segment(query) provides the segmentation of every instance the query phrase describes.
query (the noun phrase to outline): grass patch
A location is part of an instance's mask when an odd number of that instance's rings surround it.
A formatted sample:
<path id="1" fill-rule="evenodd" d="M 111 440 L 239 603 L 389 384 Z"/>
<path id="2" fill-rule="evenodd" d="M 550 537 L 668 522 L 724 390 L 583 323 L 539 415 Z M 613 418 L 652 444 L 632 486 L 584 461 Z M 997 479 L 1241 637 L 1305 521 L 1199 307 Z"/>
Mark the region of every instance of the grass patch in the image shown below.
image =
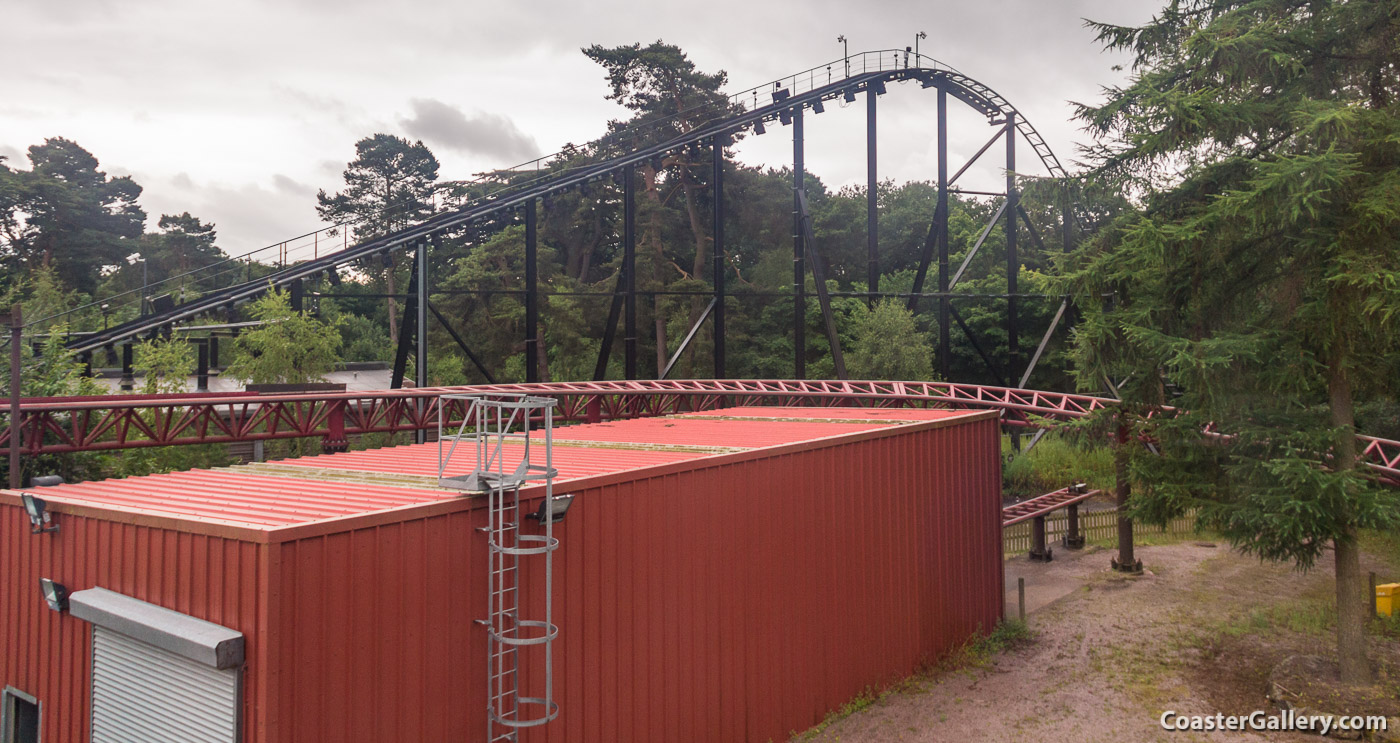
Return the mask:
<path id="1" fill-rule="evenodd" d="M 1113 457 L 1112 451 L 1106 447 L 1078 445 L 1056 433 L 1048 433 L 1030 450 L 1015 455 L 1011 453 L 1009 436 L 1003 436 L 1003 455 L 1006 460 L 1003 473 L 1005 487 L 1009 492 L 1019 494 L 1039 494 L 1052 491 L 1077 482 L 1086 482 L 1091 487 L 1111 491 L 1115 481 Z"/>

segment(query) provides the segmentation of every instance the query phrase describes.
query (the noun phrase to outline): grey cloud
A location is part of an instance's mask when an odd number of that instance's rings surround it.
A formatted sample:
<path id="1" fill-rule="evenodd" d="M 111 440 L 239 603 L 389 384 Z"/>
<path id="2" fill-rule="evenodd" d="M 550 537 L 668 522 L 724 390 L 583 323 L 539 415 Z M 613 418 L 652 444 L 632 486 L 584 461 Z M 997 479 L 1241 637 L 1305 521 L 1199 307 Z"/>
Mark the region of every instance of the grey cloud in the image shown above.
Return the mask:
<path id="1" fill-rule="evenodd" d="M 524 161 L 540 154 L 540 148 L 533 138 L 521 132 L 508 117 L 498 114 L 479 112 L 470 117 L 454 106 L 430 98 L 412 100 L 413 116 L 399 120 L 401 124 L 410 135 L 460 152 L 486 156 L 512 163 Z"/>

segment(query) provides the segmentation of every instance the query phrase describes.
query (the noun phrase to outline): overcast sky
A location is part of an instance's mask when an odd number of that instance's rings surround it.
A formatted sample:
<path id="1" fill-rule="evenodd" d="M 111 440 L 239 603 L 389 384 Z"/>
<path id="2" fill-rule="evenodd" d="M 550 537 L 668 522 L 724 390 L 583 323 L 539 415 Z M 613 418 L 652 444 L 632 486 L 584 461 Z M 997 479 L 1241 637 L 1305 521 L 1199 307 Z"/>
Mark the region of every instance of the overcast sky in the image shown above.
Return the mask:
<path id="1" fill-rule="evenodd" d="M 603 71 L 579 53 L 580 47 L 663 40 L 681 46 L 704 71 L 727 70 L 732 93 L 840 58 L 838 35 L 848 36 L 851 51 L 911 46 L 917 31 L 927 32 L 920 49 L 996 90 L 1027 116 L 1068 166 L 1083 136 L 1070 118 L 1070 101 L 1096 101 L 1100 86 L 1122 79 L 1111 67 L 1125 60 L 1100 52 L 1082 19 L 1141 24 L 1160 6 L 1160 0 L 985 0 L 969 2 L 743 2 L 708 0 L 702 3 L 541 0 L 533 3 L 421 0 L 391 3 L 362 0 L 120 0 L 3 0 L 6 30 L 0 49 L 0 151 L 13 167 L 28 168 L 25 149 L 53 135 L 73 139 L 93 153 L 108 173 L 135 176 L 152 226 L 161 213 L 188 211 L 217 225 L 222 247 L 236 254 L 316 229 L 316 189 L 336 190 L 356 140 L 379 131 L 425 140 L 441 162 L 443 179 L 459 179 L 488 168 L 507 166 L 598 136 L 624 111 L 607 100 Z M 932 130 L 935 97 L 911 83 L 880 99 L 880 176 L 901 180 L 934 178 Z M 832 107 L 807 121 L 807 168 L 832 186 L 865 182 L 864 109 Z M 949 120 L 954 165 L 982 145 L 991 133 L 984 119 L 955 104 Z M 789 129 L 770 126 L 767 134 L 740 144 L 739 159 L 751 164 L 784 165 L 792 158 Z M 993 159 L 959 183 L 967 188 L 994 187 L 1001 164 Z M 1030 149 L 1021 146 L 1022 170 L 1029 172 Z"/>

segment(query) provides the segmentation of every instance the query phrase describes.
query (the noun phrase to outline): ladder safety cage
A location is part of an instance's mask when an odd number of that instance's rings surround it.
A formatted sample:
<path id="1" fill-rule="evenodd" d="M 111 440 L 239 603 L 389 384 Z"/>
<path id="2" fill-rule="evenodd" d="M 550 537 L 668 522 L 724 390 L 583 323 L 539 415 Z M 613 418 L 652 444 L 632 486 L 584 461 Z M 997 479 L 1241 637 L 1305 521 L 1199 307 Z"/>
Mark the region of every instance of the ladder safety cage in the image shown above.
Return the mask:
<path id="1" fill-rule="evenodd" d="M 552 482 L 558 473 L 552 462 L 554 399 L 513 393 L 441 394 L 438 407 L 438 482 L 440 487 L 482 494 L 488 498 L 488 526 L 480 529 L 488 534 L 488 589 L 487 618 L 476 620 L 487 628 L 487 741 L 517 742 L 519 729 L 542 725 L 558 717 L 559 707 L 553 696 L 552 644 L 560 631 L 552 621 L 552 554 L 560 544 L 553 534 L 555 501 Z M 522 557 L 543 562 L 543 617 L 528 620 L 521 615 Z M 540 524 L 544 534 L 522 534 L 521 489 L 532 486 L 544 487 Z M 542 659 L 543 683 L 526 684 L 522 679 L 522 651 Z M 463 418 L 452 434 L 449 413 L 459 404 L 464 408 Z M 463 465 L 470 461 L 470 469 L 453 469 L 453 456 L 466 449 Z"/>

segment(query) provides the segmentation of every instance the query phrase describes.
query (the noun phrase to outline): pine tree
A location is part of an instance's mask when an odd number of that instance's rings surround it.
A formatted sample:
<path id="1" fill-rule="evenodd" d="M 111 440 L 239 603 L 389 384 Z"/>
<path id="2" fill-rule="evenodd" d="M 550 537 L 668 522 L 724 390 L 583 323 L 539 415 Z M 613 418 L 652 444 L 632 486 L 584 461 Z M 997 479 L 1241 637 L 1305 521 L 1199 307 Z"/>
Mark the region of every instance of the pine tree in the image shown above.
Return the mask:
<path id="1" fill-rule="evenodd" d="M 1096 176 L 1137 197 L 1142 208 L 1110 225 L 1073 259 L 1072 283 L 1087 314 L 1077 333 L 1082 383 L 1097 390 L 1106 378 L 1128 380 L 1121 391 L 1131 405 L 1177 404 L 1179 415 L 1138 419 L 1139 432 L 1157 439 L 1164 457 L 1137 456 L 1133 464 L 1145 490 L 1134 497 L 1134 514 L 1155 521 L 1190 508 L 1244 551 L 1310 568 L 1329 545 L 1334 549 L 1341 679 L 1357 683 L 1370 678 L 1364 632 L 1366 606 L 1359 561 L 1358 530 L 1400 525 L 1400 503 L 1358 470 L 1353 409 L 1359 400 L 1395 392 L 1395 378 L 1373 372 L 1397 352 L 1400 287 L 1400 4 L 1372 0 L 1176 0 L 1141 28 L 1094 24 L 1105 47 L 1135 54 L 1129 83 L 1109 90 L 1103 105 L 1081 107 L 1080 115 L 1100 141 L 1090 152 Z"/>

